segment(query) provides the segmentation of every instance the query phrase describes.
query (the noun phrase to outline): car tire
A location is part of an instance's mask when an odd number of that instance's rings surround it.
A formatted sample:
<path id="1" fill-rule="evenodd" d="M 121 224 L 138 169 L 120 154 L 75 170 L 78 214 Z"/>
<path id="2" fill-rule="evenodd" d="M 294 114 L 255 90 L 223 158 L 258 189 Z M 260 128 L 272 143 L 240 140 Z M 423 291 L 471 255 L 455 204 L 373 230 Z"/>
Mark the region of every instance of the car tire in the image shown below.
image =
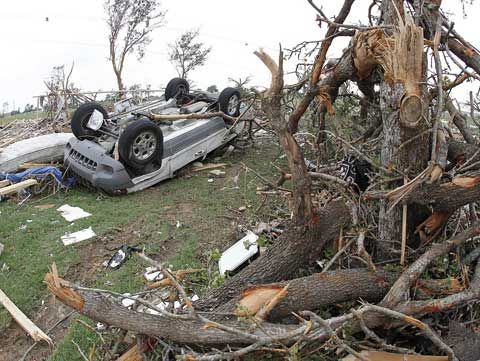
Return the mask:
<path id="1" fill-rule="evenodd" d="M 168 100 L 167 101 L 172 98 L 180 98 L 183 94 L 188 94 L 189 90 L 189 84 L 187 80 L 182 78 L 174 78 L 170 80 L 165 89 L 165 100 Z"/>
<path id="2" fill-rule="evenodd" d="M 220 94 L 218 100 L 220 112 L 221 111 L 231 117 L 236 117 L 240 115 L 240 93 L 236 88 L 226 87 Z"/>
<path id="3" fill-rule="evenodd" d="M 108 114 L 104 107 L 97 103 L 93 102 L 89 102 L 83 104 L 76 109 L 72 117 L 71 124 L 71 129 L 76 138 L 81 139 L 92 139 L 101 135 L 101 133 L 88 128 L 86 126 L 95 109 L 103 114 L 104 119 L 108 119 Z"/>
<path id="4" fill-rule="evenodd" d="M 124 163 L 135 170 L 141 170 L 151 163 L 155 163 L 160 166 L 163 155 L 163 134 L 159 126 L 150 120 L 148 119 L 141 119 L 129 125 L 125 129 L 122 133 L 119 139 L 118 146 L 119 154 Z"/>

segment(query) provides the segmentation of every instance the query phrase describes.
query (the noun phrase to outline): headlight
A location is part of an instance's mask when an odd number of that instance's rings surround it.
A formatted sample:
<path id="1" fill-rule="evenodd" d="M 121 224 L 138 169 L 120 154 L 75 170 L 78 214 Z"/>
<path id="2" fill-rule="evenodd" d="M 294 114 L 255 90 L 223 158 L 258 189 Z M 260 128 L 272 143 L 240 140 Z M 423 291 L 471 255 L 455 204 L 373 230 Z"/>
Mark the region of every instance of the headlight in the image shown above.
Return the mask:
<path id="1" fill-rule="evenodd" d="M 103 114 L 99 111 L 95 109 L 90 117 L 88 122 L 86 126 L 90 129 L 95 130 L 96 130 L 100 129 L 103 124 L 104 119 Z"/>

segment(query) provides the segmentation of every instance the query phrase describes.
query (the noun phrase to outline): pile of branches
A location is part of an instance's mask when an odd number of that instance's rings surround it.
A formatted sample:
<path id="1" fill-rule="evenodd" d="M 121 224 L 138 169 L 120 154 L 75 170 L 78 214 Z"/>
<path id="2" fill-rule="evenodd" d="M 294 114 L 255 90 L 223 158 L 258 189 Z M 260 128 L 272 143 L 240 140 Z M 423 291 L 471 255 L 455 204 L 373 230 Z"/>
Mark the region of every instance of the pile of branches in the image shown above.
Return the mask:
<path id="1" fill-rule="evenodd" d="M 477 323 L 480 282 L 478 202 L 480 198 L 480 147 L 464 116 L 449 97 L 449 92 L 467 79 L 478 80 L 480 72 L 480 52 L 463 38 L 440 10 L 441 1 L 373 1 L 369 11 L 370 26 L 344 25 L 354 0 L 346 0 L 333 21 L 312 0 L 308 0 L 317 13 L 318 23 L 327 25 L 326 37 L 315 44 L 315 58 L 298 84 L 284 85 L 282 48 L 277 61 L 263 51 L 255 53 L 271 73 L 271 86 L 259 95 L 263 114 L 275 132 L 285 153 L 288 167 L 278 182 L 267 182 L 268 186 L 288 193 L 292 217 L 288 229 L 258 258 L 219 287 L 210 291 L 193 303 L 178 277 L 160 264 L 141 255 L 160 270 L 177 291 L 184 308 L 183 312 L 170 312 L 137 296 L 135 300 L 156 314 L 126 309 L 119 300 L 126 297 L 106 290 L 90 289 L 72 284 L 49 272 L 45 278 L 48 288 L 61 301 L 94 320 L 137 334 L 137 346 L 129 352 L 130 359 L 139 359 L 149 344 L 145 339 L 154 339 L 182 360 L 213 360 L 236 359 L 253 352 L 269 352 L 285 357 L 321 353 L 333 359 L 350 354 L 355 360 L 370 360 L 362 350 L 380 350 L 403 354 L 419 352 L 444 355 L 451 360 L 477 360 L 480 355 L 445 340 L 449 317 L 468 324 Z M 346 82 L 354 83 L 359 90 L 354 96 L 360 99 L 361 117 L 365 117 L 365 132 L 355 138 L 338 128 L 327 130 L 327 120 L 335 122 L 335 101 L 346 94 L 340 91 Z M 310 141 L 318 159 L 315 170 L 306 166 L 304 149 L 299 145 L 301 122 L 313 102 L 319 128 Z M 340 148 L 368 165 L 367 186 L 360 186 L 355 176 L 345 177 L 334 167 L 321 166 L 330 161 L 335 164 Z M 340 36 L 351 36 L 350 45 L 338 59 L 326 65 L 327 52 L 333 40 Z M 324 250 L 336 241 L 338 251 L 320 273 L 309 272 Z M 457 64 L 458 72 L 452 81 L 445 82 L 440 52 Z M 436 271 L 443 259 L 454 271 Z M 431 72 L 426 66 L 427 53 L 433 58 Z M 452 123 L 444 124 L 441 119 L 446 110 Z M 288 180 L 290 189 L 281 186 Z M 456 128 L 462 137 L 454 136 Z"/>

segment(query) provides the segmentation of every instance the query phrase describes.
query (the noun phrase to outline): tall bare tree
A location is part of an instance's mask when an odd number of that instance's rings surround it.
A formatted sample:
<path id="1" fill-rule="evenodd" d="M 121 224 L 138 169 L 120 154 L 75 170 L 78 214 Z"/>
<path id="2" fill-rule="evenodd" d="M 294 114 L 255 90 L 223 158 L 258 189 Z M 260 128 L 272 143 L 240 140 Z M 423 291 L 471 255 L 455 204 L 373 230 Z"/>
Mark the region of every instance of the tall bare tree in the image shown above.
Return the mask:
<path id="1" fill-rule="evenodd" d="M 207 47 L 204 43 L 198 41 L 199 33 L 198 28 L 184 32 L 174 43 L 169 45 L 170 49 L 170 53 L 169 54 L 170 60 L 175 67 L 180 78 L 188 78 L 188 73 L 199 67 L 204 65 L 211 50 L 211 47 Z"/>
<path id="2" fill-rule="evenodd" d="M 119 92 L 125 89 L 122 77 L 125 61 L 128 54 L 136 53 L 138 60 L 142 59 L 145 54 L 146 47 L 151 43 L 151 33 L 157 28 L 164 24 L 165 11 L 161 11 L 159 2 L 156 0 L 106 0 L 104 6 L 107 17 L 106 21 L 109 28 L 109 51 L 110 59 L 117 81 Z"/>

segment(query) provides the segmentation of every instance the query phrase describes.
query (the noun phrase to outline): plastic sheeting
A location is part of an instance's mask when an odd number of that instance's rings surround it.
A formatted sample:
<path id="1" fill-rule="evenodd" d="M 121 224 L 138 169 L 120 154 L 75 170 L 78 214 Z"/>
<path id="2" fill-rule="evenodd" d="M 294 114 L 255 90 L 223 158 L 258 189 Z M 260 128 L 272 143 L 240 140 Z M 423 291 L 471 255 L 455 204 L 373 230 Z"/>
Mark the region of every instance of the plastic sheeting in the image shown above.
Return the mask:
<path id="1" fill-rule="evenodd" d="M 17 183 L 22 181 L 28 178 L 34 178 L 38 180 L 41 180 L 47 176 L 52 175 L 59 185 L 68 188 L 74 185 L 75 179 L 74 177 L 71 177 L 63 179 L 63 175 L 61 171 L 56 167 L 50 166 L 45 167 L 41 167 L 28 169 L 22 172 L 14 173 L 0 173 L 0 180 L 6 179 L 13 183 Z"/>

